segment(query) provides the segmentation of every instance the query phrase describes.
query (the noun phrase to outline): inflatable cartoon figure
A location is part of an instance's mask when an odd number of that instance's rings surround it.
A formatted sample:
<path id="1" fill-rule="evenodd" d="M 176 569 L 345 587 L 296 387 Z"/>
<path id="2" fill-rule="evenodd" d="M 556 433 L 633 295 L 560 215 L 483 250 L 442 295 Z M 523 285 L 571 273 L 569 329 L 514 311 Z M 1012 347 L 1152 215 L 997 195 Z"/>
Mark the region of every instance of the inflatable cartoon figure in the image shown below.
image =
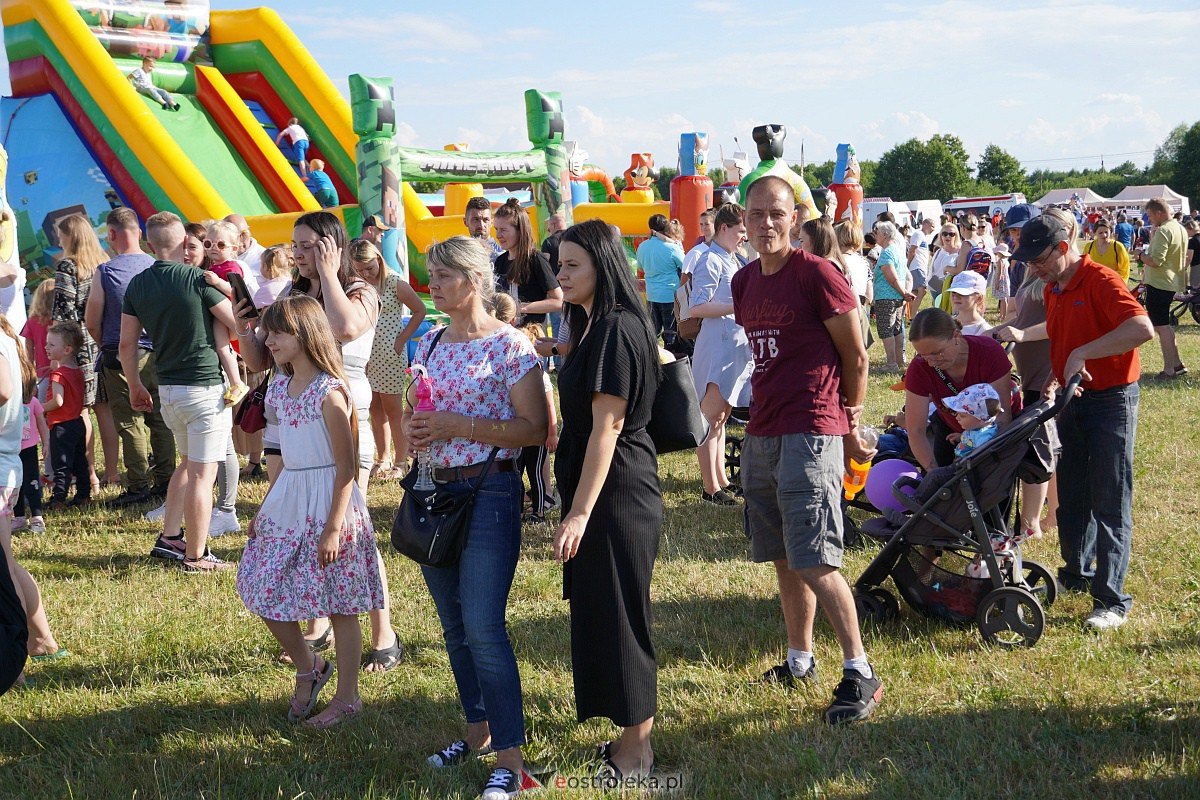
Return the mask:
<path id="1" fill-rule="evenodd" d="M 748 154 L 742 151 L 735 151 L 731 158 L 722 159 L 726 177 L 725 182 L 714 190 L 713 207 L 715 208 L 730 202 L 738 202 L 740 198 L 739 184 L 749 170 Z"/>
<path id="2" fill-rule="evenodd" d="M 353 127 L 359 138 L 355 148 L 355 159 L 358 166 L 358 200 L 363 219 L 376 213 L 391 229 L 385 232 L 383 242 L 383 257 L 389 268 L 407 277 L 408 269 L 404 214 L 401 207 L 401 176 L 400 159 L 393 138 L 395 131 L 395 99 L 393 81 L 389 78 L 370 78 L 354 73 L 349 79 Z"/>
<path id="3" fill-rule="evenodd" d="M 587 163 L 589 155 L 576 141 L 567 141 L 565 145 L 568 156 L 568 168 L 570 173 L 572 186 L 572 205 L 591 202 L 596 203 L 621 202 L 611 178 L 606 171 L 596 165 Z"/>
<path id="4" fill-rule="evenodd" d="M 684 227 L 684 244 L 688 247 L 700 237 L 700 215 L 713 204 L 713 182 L 706 176 L 708 157 L 708 138 L 706 133 L 683 133 L 680 138 L 679 153 L 680 175 L 672 180 L 670 186 L 670 215 L 672 219 L 678 219 Z"/>
<path id="5" fill-rule="evenodd" d="M 755 180 L 766 175 L 776 175 L 787 181 L 792 187 L 797 203 L 808 206 L 813 217 L 817 216 L 817 211 L 811 191 L 802 177 L 789 167 L 783 159 L 784 143 L 786 136 L 786 128 L 778 123 L 754 127 L 752 134 L 761 160 L 757 167 L 742 179 L 739 185 L 739 200 L 744 206 L 748 188 Z"/>
<path id="6" fill-rule="evenodd" d="M 658 174 L 654 169 L 654 162 L 653 155 L 649 153 L 634 153 L 631 157 L 631 164 L 624 174 L 626 181 L 626 187 L 621 193 L 621 198 L 624 202 L 649 203 L 654 201 L 653 192 L 653 183 Z"/>
<path id="7" fill-rule="evenodd" d="M 547 219 L 554 214 L 562 214 L 569 226 L 573 222 L 568 154 L 564 141 L 565 123 L 562 98 L 560 92 L 544 92 L 531 88 L 524 93 L 528 134 L 533 147 L 544 152 L 546 160 L 546 180 L 533 186 L 538 208 L 537 221 L 537 237 L 539 241 L 547 235 L 545 227 Z"/>
<path id="8" fill-rule="evenodd" d="M 860 170 L 853 145 L 848 143 L 838 144 L 834 174 L 826 198 L 826 215 L 834 222 L 848 220 L 861 230 L 862 224 L 862 211 L 863 191 L 860 181 Z"/>
<path id="9" fill-rule="evenodd" d="M 678 173 L 682 176 L 705 176 L 707 172 L 708 154 L 708 138 L 706 133 L 697 132 L 681 134 L 679 152 L 680 165 Z"/>

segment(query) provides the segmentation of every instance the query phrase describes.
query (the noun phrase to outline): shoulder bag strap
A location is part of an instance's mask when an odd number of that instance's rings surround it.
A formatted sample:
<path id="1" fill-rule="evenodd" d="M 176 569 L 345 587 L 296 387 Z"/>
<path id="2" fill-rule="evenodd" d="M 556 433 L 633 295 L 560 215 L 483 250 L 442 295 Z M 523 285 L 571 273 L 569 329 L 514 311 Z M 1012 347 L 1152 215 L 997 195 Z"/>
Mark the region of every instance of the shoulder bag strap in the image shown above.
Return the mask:
<path id="1" fill-rule="evenodd" d="M 428 359 L 440 341 L 440 340 L 448 328 L 448 325 L 436 332 L 432 340 L 426 355 L 426 359 Z"/>
<path id="2" fill-rule="evenodd" d="M 940 367 L 933 367 L 934 371 L 955 396 L 960 393 L 960 391 L 945 372 Z"/>
<path id="3" fill-rule="evenodd" d="M 448 325 L 435 332 L 430 345 L 426 353 L 426 363 L 448 327 Z M 409 389 L 410 391 L 416 382 L 410 381 L 404 392 L 404 404 L 407 404 L 410 408 L 414 405 L 411 399 L 408 395 Z"/>
<path id="4" fill-rule="evenodd" d="M 469 497 L 473 500 L 480 489 L 482 484 L 489 474 L 491 468 L 498 453 L 501 448 L 494 445 L 485 463 L 484 467 L 475 483 L 472 487 Z"/>

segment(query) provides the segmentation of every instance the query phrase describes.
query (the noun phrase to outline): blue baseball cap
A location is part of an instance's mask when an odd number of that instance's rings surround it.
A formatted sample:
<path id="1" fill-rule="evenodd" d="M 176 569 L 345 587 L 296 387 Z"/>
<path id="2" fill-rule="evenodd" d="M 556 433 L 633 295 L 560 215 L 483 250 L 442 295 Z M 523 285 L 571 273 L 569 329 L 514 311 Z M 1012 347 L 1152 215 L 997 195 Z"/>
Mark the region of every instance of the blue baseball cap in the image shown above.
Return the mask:
<path id="1" fill-rule="evenodd" d="M 1022 228 L 1026 223 L 1035 218 L 1040 216 L 1040 211 L 1036 206 L 1027 203 L 1012 206 L 1006 213 L 1003 228 Z"/>

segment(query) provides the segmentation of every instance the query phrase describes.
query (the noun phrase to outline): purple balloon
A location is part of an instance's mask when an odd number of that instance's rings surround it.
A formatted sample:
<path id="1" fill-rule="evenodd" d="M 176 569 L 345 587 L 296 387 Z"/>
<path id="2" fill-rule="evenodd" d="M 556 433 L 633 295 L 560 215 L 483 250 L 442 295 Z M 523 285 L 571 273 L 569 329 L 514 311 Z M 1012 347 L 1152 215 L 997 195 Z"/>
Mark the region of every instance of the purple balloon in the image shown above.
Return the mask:
<path id="1" fill-rule="evenodd" d="M 901 459 L 889 459 L 874 464 L 868 473 L 864 490 L 868 499 L 874 507 L 882 511 L 889 509 L 904 510 L 892 493 L 892 487 L 895 481 L 903 476 L 920 477 L 919 471 L 910 463 Z M 915 489 L 906 489 L 906 494 L 915 494 Z"/>

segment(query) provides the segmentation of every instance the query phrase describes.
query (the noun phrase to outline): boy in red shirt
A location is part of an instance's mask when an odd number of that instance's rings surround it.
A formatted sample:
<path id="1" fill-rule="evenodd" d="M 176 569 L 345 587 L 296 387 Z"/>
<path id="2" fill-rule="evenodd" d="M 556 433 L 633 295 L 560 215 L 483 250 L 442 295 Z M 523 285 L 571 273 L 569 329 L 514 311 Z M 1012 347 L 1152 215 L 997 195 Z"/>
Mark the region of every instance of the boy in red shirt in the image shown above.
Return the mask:
<path id="1" fill-rule="evenodd" d="M 84 344 L 82 328 L 76 322 L 58 322 L 49 330 L 46 340 L 46 352 L 50 359 L 60 365 L 50 372 L 48 393 L 44 406 L 49 427 L 54 478 L 50 510 L 58 510 L 68 506 L 86 505 L 91 502 L 89 471 L 86 450 L 86 431 L 83 419 L 84 377 L 77 360 L 77 354 Z M 73 474 L 77 489 L 74 498 L 68 502 L 67 494 Z"/>

